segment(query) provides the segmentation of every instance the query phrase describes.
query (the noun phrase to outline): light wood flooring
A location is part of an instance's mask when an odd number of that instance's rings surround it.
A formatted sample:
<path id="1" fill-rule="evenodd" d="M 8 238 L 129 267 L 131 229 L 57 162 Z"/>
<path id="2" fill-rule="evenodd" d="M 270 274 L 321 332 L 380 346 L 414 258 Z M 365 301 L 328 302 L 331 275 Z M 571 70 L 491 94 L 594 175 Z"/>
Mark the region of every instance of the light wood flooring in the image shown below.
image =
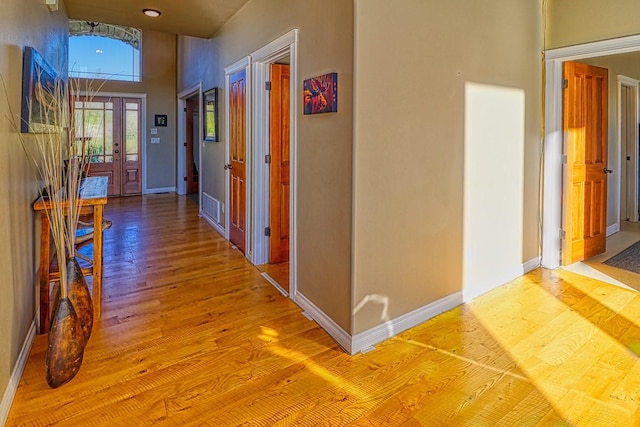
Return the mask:
<path id="1" fill-rule="evenodd" d="M 420 426 L 640 426 L 640 294 L 562 270 L 550 271 L 539 269 L 462 306 L 445 313 L 378 345 L 374 351 L 349 357 L 323 330 L 303 316 L 299 308 L 271 285 L 197 215 L 197 207 L 185 198 L 169 194 L 108 200 L 106 215 L 114 224 L 105 234 L 105 264 L 102 320 L 96 323 L 79 373 L 70 383 L 51 391 L 44 379 L 45 336 L 37 336 L 6 425 L 123 426 Z"/>

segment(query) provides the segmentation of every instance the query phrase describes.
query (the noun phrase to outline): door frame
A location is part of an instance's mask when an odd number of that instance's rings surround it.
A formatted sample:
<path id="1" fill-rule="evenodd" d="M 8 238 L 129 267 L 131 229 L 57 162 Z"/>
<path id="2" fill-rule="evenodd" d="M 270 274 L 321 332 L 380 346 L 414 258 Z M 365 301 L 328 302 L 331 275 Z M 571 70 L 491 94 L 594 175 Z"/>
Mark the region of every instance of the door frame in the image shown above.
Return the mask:
<path id="1" fill-rule="evenodd" d="M 623 221 L 622 217 L 623 207 L 628 209 L 630 203 L 632 210 L 632 217 L 628 218 L 629 221 L 638 222 L 639 218 L 638 205 L 638 191 L 639 187 L 638 170 L 639 153 L 637 141 L 639 129 L 638 124 L 640 121 L 638 96 L 639 92 L 640 81 L 623 75 L 617 75 L 617 133 L 620 144 L 621 155 L 619 176 L 621 197 L 620 198 L 621 212 L 619 220 Z M 627 153 L 627 147 L 622 145 L 623 124 L 622 105 L 622 97 L 621 95 L 623 87 L 631 88 L 634 95 L 635 107 L 635 123 L 632 124 L 635 130 L 636 140 L 633 149 Z M 626 156 L 631 157 L 631 172 L 630 177 L 626 171 Z"/>
<path id="2" fill-rule="evenodd" d="M 298 105 L 297 76 L 297 58 L 298 29 L 293 29 L 250 55 L 252 60 L 253 77 L 251 86 L 254 96 L 252 109 L 254 124 L 252 138 L 253 151 L 257 160 L 251 166 L 254 178 L 251 195 L 252 203 L 255 208 L 249 222 L 253 224 L 253 246 L 251 262 L 255 265 L 269 263 L 269 237 L 265 236 L 264 230 L 270 225 L 269 203 L 270 199 L 270 181 L 269 166 L 264 159 L 270 152 L 270 98 L 265 86 L 270 77 L 270 65 L 289 56 L 290 84 L 290 192 L 289 200 L 290 205 L 289 276 L 289 297 L 295 301 L 297 293 L 297 199 L 296 195 L 297 183 L 297 117 Z"/>
<path id="3" fill-rule="evenodd" d="M 187 121 L 185 108 L 186 108 L 187 99 L 192 97 L 197 94 L 199 98 L 199 106 L 202 106 L 202 82 L 200 82 L 180 92 L 177 97 L 178 137 L 177 160 L 178 164 L 176 177 L 177 187 L 177 194 L 181 195 L 185 195 L 187 191 L 187 186 L 184 177 L 186 177 L 186 148 L 185 144 L 187 135 L 186 125 Z M 202 171 L 202 136 L 203 132 L 202 125 L 202 119 L 200 119 L 197 142 L 200 146 L 198 163 L 199 171 Z M 199 198 L 201 198 L 201 183 L 202 175 L 200 172 L 199 177 Z M 200 199 L 199 206 L 201 210 L 202 202 Z"/>
<path id="4" fill-rule="evenodd" d="M 561 262 L 562 196 L 562 155 L 563 151 L 562 122 L 562 82 L 563 78 L 562 67 L 563 62 L 609 55 L 640 51 L 640 36 L 631 36 L 621 38 L 547 50 L 544 51 L 545 59 L 544 115 L 543 158 L 542 229 L 541 242 L 542 246 L 541 259 L 541 265 L 547 268 L 558 268 Z M 616 211 L 617 223 L 607 228 L 607 236 L 619 230 L 620 202 L 616 206 L 609 207 Z M 618 146 L 617 158 L 610 157 L 610 161 L 615 159 L 619 165 L 621 160 L 620 140 Z M 616 193 L 620 194 L 620 182 Z M 611 169 L 619 170 L 617 166 Z"/>

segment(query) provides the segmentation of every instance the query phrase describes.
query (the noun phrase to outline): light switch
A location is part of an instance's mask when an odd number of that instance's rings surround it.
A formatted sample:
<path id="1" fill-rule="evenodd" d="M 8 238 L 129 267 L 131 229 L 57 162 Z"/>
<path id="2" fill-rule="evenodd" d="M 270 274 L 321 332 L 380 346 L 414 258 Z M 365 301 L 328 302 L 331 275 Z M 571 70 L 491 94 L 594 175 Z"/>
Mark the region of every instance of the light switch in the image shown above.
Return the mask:
<path id="1" fill-rule="evenodd" d="M 156 135 L 158 132 L 157 128 L 151 128 L 151 133 L 152 135 Z"/>
<path id="2" fill-rule="evenodd" d="M 151 140 L 151 144 L 159 144 L 160 142 L 160 138 L 158 137 L 152 137 Z"/>

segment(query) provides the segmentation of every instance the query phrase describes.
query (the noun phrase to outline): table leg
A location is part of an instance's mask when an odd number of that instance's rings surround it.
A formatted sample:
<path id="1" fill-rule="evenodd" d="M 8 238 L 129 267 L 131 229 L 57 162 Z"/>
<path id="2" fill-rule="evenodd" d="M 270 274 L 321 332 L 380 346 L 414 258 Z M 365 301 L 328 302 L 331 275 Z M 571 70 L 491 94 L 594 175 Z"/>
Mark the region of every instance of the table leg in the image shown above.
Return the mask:
<path id="1" fill-rule="evenodd" d="M 50 299 L 49 284 L 50 264 L 51 260 L 50 255 L 50 226 L 46 212 L 41 212 L 41 231 L 40 254 L 39 279 L 39 287 L 40 309 L 38 331 L 39 334 L 43 334 L 48 333 L 50 324 Z"/>
<path id="2" fill-rule="evenodd" d="M 94 316 L 95 319 L 100 319 L 101 315 L 101 304 L 103 253 L 103 230 L 102 226 L 103 218 L 103 205 L 94 205 L 94 221 L 93 244 L 93 294 Z"/>

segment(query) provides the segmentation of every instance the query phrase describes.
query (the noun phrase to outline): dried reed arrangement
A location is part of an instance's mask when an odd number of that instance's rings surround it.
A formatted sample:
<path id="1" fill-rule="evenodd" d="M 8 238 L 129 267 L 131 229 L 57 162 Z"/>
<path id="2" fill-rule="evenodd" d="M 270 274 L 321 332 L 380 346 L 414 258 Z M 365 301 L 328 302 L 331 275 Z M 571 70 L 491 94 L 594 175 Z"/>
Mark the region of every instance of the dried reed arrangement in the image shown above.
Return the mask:
<path id="1" fill-rule="evenodd" d="M 50 200 L 44 211 L 50 224 L 51 235 L 58 258 L 60 278 L 60 299 L 54 313 L 49 334 L 49 345 L 46 358 L 47 382 L 53 389 L 73 379 L 81 365 L 85 346 L 90 334 L 93 321 L 91 297 L 81 272 L 80 277 L 86 290 L 75 291 L 75 299 L 79 293 L 85 299 L 76 304 L 71 302 L 69 287 L 71 280 L 78 281 L 77 274 L 80 270 L 75 259 L 75 246 L 77 226 L 82 209 L 81 184 L 90 160 L 87 155 L 86 138 L 76 141 L 75 116 L 71 108 L 80 98 L 81 89 L 85 90 L 82 99 L 92 98 L 93 92 L 88 81 L 82 89 L 79 79 L 66 82 L 58 78 L 46 85 L 42 83 L 42 79 L 37 75 L 35 91 L 35 98 L 39 105 L 39 126 L 35 128 L 29 123 L 29 134 L 20 133 L 19 117 L 13 113 L 9 104 L 9 121 L 19 140 L 39 184 L 40 197 Z M 83 310 L 78 314 L 74 304 Z M 2 78 L 4 93 L 8 93 Z"/>

